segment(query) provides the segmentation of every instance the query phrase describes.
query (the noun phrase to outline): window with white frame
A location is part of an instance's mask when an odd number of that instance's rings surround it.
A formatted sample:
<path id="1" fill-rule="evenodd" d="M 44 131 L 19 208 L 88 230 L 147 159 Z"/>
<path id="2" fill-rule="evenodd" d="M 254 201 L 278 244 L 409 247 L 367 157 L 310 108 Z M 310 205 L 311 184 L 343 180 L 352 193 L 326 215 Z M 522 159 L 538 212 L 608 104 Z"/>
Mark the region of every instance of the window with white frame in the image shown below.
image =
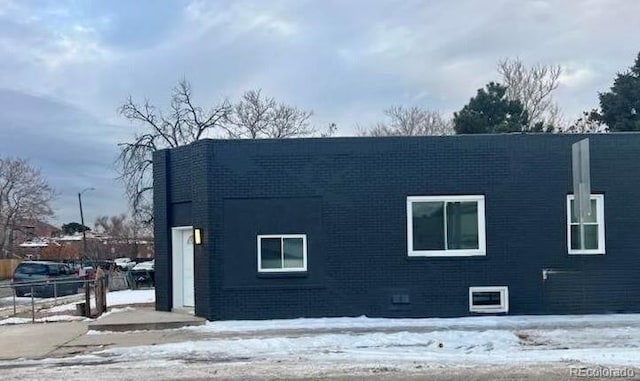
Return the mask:
<path id="1" fill-rule="evenodd" d="M 258 267 L 258 272 L 276 272 L 307 271 L 307 248 L 306 235 L 298 234 L 285 234 L 283 235 L 260 235 L 257 237 Z"/>
<path id="2" fill-rule="evenodd" d="M 569 254 L 605 254 L 605 233 L 604 210 L 604 195 L 596 195 L 592 194 L 590 202 L 591 214 L 587 216 L 583 222 L 584 236 L 584 247 L 581 247 L 581 234 L 579 222 L 576 214 L 574 210 L 574 195 L 567 195 L 567 241 Z"/>
<path id="3" fill-rule="evenodd" d="M 509 308 L 509 303 L 508 286 L 490 286 L 488 287 L 469 287 L 469 308 L 470 312 L 487 313 L 499 313 L 508 312 Z"/>
<path id="4" fill-rule="evenodd" d="M 485 207 L 484 196 L 413 196 L 407 197 L 407 212 L 408 256 L 466 256 L 485 255 L 486 251 L 485 224 Z"/>

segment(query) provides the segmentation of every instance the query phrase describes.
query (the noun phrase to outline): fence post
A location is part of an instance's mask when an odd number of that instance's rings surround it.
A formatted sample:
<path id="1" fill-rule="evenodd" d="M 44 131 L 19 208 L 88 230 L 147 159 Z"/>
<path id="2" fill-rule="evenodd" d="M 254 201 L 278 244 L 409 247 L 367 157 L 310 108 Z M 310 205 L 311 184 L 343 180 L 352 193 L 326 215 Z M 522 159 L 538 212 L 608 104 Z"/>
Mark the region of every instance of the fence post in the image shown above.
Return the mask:
<path id="1" fill-rule="evenodd" d="M 33 284 L 31 287 L 31 298 L 32 320 L 32 324 L 35 323 L 35 306 L 34 297 Z"/>
<path id="2" fill-rule="evenodd" d="M 100 315 L 106 310 L 105 306 L 106 292 L 106 279 L 104 271 L 99 267 L 96 272 L 95 283 L 95 293 L 97 314 Z"/>
<path id="3" fill-rule="evenodd" d="M 102 293 L 103 297 L 102 295 L 103 312 L 106 312 L 107 310 L 107 301 L 106 296 L 108 288 L 108 284 L 107 279 L 104 279 L 103 282 Z"/>
<path id="4" fill-rule="evenodd" d="M 57 305 L 57 283 L 54 279 L 53 284 L 54 282 L 54 305 Z"/>
<path id="5" fill-rule="evenodd" d="M 12 288 L 13 292 L 13 315 L 15 316 L 17 312 L 16 311 L 16 292 L 15 288 L 16 287 Z"/>
<path id="6" fill-rule="evenodd" d="M 90 318 L 91 316 L 90 294 L 90 290 L 89 281 L 85 281 L 85 316 Z"/>

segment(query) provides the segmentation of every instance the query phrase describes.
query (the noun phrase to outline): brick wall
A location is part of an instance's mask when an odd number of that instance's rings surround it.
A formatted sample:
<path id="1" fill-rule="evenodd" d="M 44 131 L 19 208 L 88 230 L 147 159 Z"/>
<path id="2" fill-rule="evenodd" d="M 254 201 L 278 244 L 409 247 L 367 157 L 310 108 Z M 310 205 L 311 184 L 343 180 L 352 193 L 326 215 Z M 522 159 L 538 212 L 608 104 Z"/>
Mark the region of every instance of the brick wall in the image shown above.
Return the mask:
<path id="1" fill-rule="evenodd" d="M 157 154 L 153 169 L 156 177 L 156 248 L 169 258 L 166 232 L 172 222 L 172 203 L 190 202 L 193 223 L 205 231 L 206 242 L 196 250 L 196 314 L 213 319 L 250 319 L 309 316 L 397 316 L 416 317 L 469 315 L 468 286 L 509 286 L 510 314 L 618 312 L 640 312 L 640 282 L 636 282 L 640 262 L 635 243 L 640 215 L 640 201 L 636 197 L 640 182 L 640 134 L 590 135 L 592 192 L 605 194 L 606 255 L 568 256 L 566 238 L 566 195 L 571 192 L 571 144 L 585 136 L 575 135 L 513 135 L 500 135 L 405 138 L 352 138 L 224 141 L 212 140 Z M 485 195 L 487 255 L 482 257 L 420 258 L 407 256 L 406 219 L 406 197 L 413 195 L 479 195 Z M 307 233 L 309 270 L 303 275 L 263 276 L 257 273 L 256 234 Z M 170 283 L 170 260 L 161 260 L 155 259 L 165 271 L 159 271 L 157 282 Z M 166 308 L 169 288 L 159 286 L 158 308 Z M 409 295 L 409 304 L 391 304 L 392 295 Z M 542 269 L 558 270 L 543 281 Z"/>

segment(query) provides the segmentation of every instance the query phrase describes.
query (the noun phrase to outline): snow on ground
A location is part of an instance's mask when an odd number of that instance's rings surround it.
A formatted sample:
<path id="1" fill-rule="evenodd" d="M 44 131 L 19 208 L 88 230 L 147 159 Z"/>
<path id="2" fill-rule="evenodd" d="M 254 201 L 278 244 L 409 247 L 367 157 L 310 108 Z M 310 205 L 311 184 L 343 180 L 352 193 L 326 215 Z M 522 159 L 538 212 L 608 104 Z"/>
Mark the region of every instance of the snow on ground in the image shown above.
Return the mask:
<path id="1" fill-rule="evenodd" d="M 560 362 L 635 366 L 640 356 L 640 315 L 583 315 L 579 316 L 505 316 L 440 319 L 396 319 L 344 318 L 211 322 L 204 326 L 183 328 L 182 330 L 205 333 L 214 339 L 159 345 L 115 348 L 95 353 L 102 356 L 129 361 L 162 360 L 205 361 L 232 359 L 283 361 L 303 361 L 351 364 L 369 364 L 378 361 L 409 366 L 417 362 L 434 364 L 461 365 L 509 365 Z"/>
<path id="2" fill-rule="evenodd" d="M 72 303 L 64 304 L 52 307 L 46 310 L 48 312 L 52 313 L 56 313 L 70 311 L 75 311 L 76 309 L 76 304 L 80 302 L 76 302 Z M 92 297 L 91 303 L 94 304 L 94 301 Z"/>
<path id="3" fill-rule="evenodd" d="M 31 302 L 31 297 L 15 297 L 16 302 Z M 10 297 L 6 297 L 0 298 L 0 301 L 5 302 L 12 302 L 14 298 L 13 296 L 8 296 Z"/>
<path id="4" fill-rule="evenodd" d="M 107 306 L 110 308 L 114 306 L 119 306 L 133 304 L 155 303 L 155 293 L 154 289 L 146 289 L 144 290 L 131 290 L 113 291 L 107 293 Z M 65 304 L 53 307 L 47 310 L 48 312 L 55 313 L 75 310 L 77 301 L 73 303 Z M 91 301 L 92 305 L 95 304 L 95 298 L 92 296 Z"/>
<path id="5" fill-rule="evenodd" d="M 13 297 L 5 297 L 0 299 L 0 309 L 7 310 L 11 310 L 13 307 Z M 33 298 L 29 297 L 16 297 L 15 300 L 16 306 L 30 306 Z M 37 297 L 33 299 L 36 306 L 53 303 L 56 301 L 56 298 L 41 298 Z M 77 295 L 73 295 L 69 296 L 61 296 L 57 298 L 57 302 L 62 302 L 75 299 L 77 298 Z"/>
<path id="6" fill-rule="evenodd" d="M 87 319 L 81 316 L 61 315 L 54 315 L 35 319 L 36 323 L 58 322 L 65 321 L 81 321 Z M 23 324 L 32 323 L 32 318 L 11 317 L 6 319 L 0 320 L 0 325 L 6 325 Z"/>
<path id="7" fill-rule="evenodd" d="M 100 315 L 97 319 L 99 319 L 103 318 L 112 314 L 129 311 L 131 311 L 135 310 L 135 308 L 128 306 L 121 308 L 111 308 L 106 312 Z M 99 331 L 88 331 L 88 333 L 91 332 L 101 332 Z"/>
<path id="8" fill-rule="evenodd" d="M 128 307 L 111 309 L 111 307 L 118 306 L 124 306 L 132 304 L 138 304 L 153 303 L 155 300 L 155 291 L 151 289 L 143 290 L 128 290 L 107 292 L 107 305 L 111 310 L 101 316 L 105 316 L 109 314 L 127 310 Z M 74 312 L 76 309 L 76 304 L 81 301 L 77 300 L 76 301 L 47 308 L 39 309 L 38 314 L 58 314 L 35 319 L 35 322 L 74 321 L 86 319 L 84 317 L 65 314 L 67 312 Z M 25 318 L 11 317 L 9 318 L 0 320 L 0 325 L 32 323 L 31 318 Z M 50 298 L 48 299 L 40 299 L 40 303 L 49 302 L 54 300 Z M 95 298 L 91 297 L 91 303 L 95 308 Z M 26 300 L 31 301 L 31 297 L 27 298 L 16 298 Z"/>
<path id="9" fill-rule="evenodd" d="M 409 319 L 356 317 L 352 318 L 308 318 L 273 320 L 220 321 L 208 322 L 202 326 L 189 327 L 184 329 L 206 332 L 253 332 L 284 329 L 291 330 L 330 330 L 341 329 L 345 330 L 416 328 L 425 328 L 433 330 L 454 329 L 468 330 L 489 329 L 555 328 L 560 327 L 602 327 L 640 324 L 640 314 L 611 314 L 607 315 L 534 315 L 512 316 L 480 316 L 456 318 L 431 318 Z"/>
<path id="10" fill-rule="evenodd" d="M 0 363 L 6 370 L 11 369 L 16 380 L 32 366 L 41 371 L 63 368 L 65 378 L 85 374 L 81 367 L 91 367 L 93 374 L 106 374 L 110 368 L 125 371 L 133 379 L 146 379 L 154 372 L 173 379 L 175 370 L 180 369 L 183 375 L 206 379 L 219 370 L 221 379 L 244 376 L 248 370 L 255 377 L 297 378 L 303 375 L 322 379 L 327 375 L 350 376 L 355 375 L 374 376 L 379 372 L 394 379 L 424 371 L 444 375 L 470 369 L 464 378 L 475 377 L 474 369 L 496 369 L 491 373 L 486 373 L 482 381 L 531 368 L 538 372 L 553 368 L 555 373 L 546 379 L 567 378 L 570 368 L 599 367 L 630 368 L 640 374 L 637 363 L 640 356 L 640 315 L 578 315 L 572 316 L 493 316 L 445 319 L 401 319 L 341 318 L 211 322 L 204 326 L 176 329 L 163 333 L 177 342 L 164 344 L 110 347 L 80 356 Z M 121 297 L 137 301 L 130 292 Z M 101 333 L 105 335 L 133 335 L 129 333 Z M 118 313 L 120 309 L 116 308 L 110 313 Z M 110 342 L 110 336 L 102 342 Z"/>
<path id="11" fill-rule="evenodd" d="M 178 343 L 112 348 L 96 352 L 85 358 L 72 357 L 67 360 L 81 363 L 85 361 L 106 361 L 144 368 L 164 363 L 168 364 L 215 361 L 228 362 L 240 361 L 249 362 L 327 364 L 331 367 L 367 366 L 373 364 L 390 364 L 401 369 L 412 369 L 417 364 L 455 366 L 517 366 L 522 364 L 569 363 L 599 364 L 614 366 L 635 366 L 640 356 L 640 314 L 608 315 L 526 316 L 485 316 L 457 318 L 393 319 L 360 317 L 247 321 L 227 321 L 209 322 L 205 325 L 172 330 L 172 335 L 179 335 L 182 331 L 188 339 Z M 133 309 L 125 305 L 155 302 L 155 293 L 153 289 L 116 291 L 107 293 L 107 303 L 113 313 Z M 49 313 L 58 313 L 75 310 L 75 302 L 48 308 Z M 43 318 L 37 321 L 80 320 L 84 317 L 62 315 Z M 0 325 L 28 323 L 30 319 L 13 318 L 0 321 Z M 193 340 L 194 335 L 202 334 L 202 340 Z"/>
<path id="12" fill-rule="evenodd" d="M 151 303 L 155 302 L 155 289 L 145 289 L 143 290 L 127 290 L 108 292 L 107 295 L 107 306 L 111 307 L 112 306 L 134 304 Z"/>

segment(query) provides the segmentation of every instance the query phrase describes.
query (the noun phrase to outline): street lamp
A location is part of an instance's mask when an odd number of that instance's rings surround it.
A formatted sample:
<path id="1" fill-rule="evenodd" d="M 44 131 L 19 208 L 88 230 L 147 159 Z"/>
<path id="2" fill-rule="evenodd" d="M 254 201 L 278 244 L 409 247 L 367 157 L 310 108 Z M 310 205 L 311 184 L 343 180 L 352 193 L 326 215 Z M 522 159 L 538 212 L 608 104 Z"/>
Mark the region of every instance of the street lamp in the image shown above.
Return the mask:
<path id="1" fill-rule="evenodd" d="M 91 187 L 83 189 L 80 193 L 79 191 L 78 195 L 79 205 L 81 221 L 82 228 L 83 250 L 83 257 L 86 257 L 87 252 L 86 239 L 86 231 L 84 223 L 83 210 L 82 205 L 82 201 L 81 197 L 84 192 L 92 190 L 95 190 L 95 188 Z"/>

